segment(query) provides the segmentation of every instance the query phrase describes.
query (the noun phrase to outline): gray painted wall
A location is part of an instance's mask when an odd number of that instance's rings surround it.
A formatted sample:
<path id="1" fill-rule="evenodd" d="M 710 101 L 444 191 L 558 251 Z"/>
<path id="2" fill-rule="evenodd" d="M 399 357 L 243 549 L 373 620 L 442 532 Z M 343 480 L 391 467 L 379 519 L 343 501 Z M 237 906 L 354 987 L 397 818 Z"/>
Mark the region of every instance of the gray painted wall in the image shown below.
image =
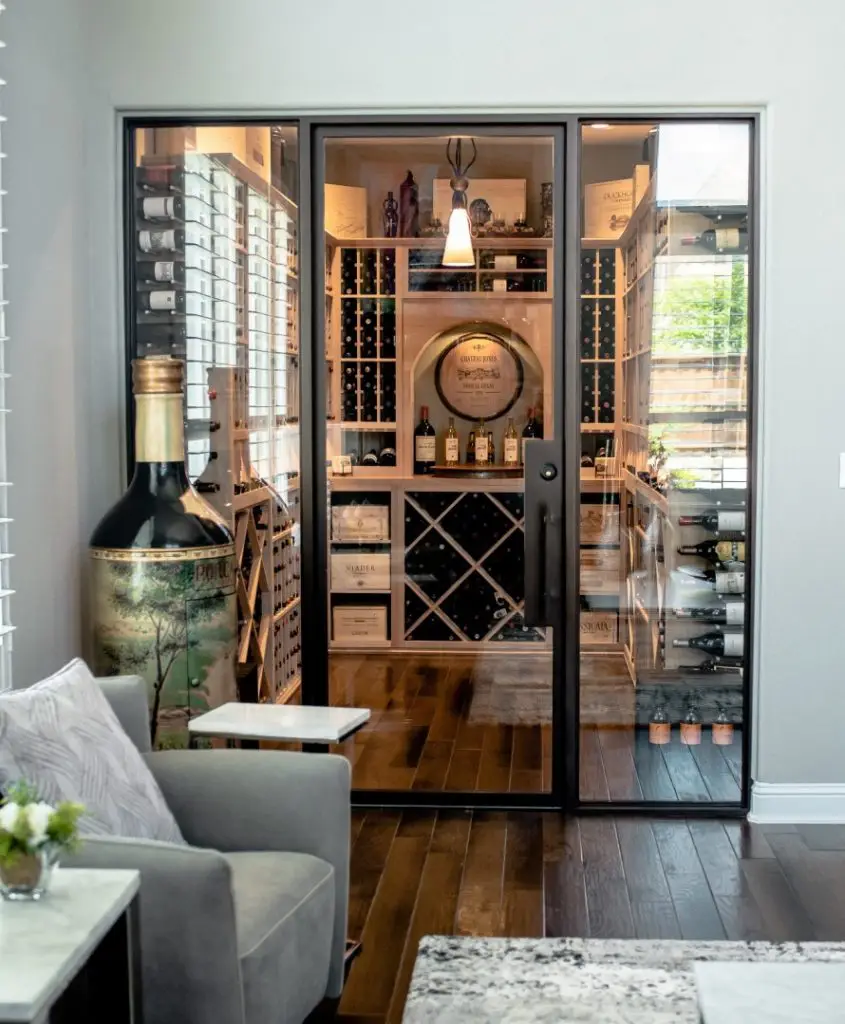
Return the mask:
<path id="1" fill-rule="evenodd" d="M 845 748 L 837 728 L 845 713 L 840 636 L 845 594 L 845 493 L 837 487 L 838 454 L 845 442 L 839 382 L 845 378 L 845 348 L 841 336 L 841 272 L 845 209 L 838 199 L 845 157 L 845 136 L 841 131 L 843 5 L 765 0 L 711 0 L 706 9 L 669 0 L 610 0 L 599 8 L 542 0 L 517 8 L 511 0 L 468 0 L 445 15 L 436 7 L 418 8 L 408 28 L 399 30 L 395 5 L 377 0 L 325 0 L 320 4 L 242 0 L 233 36 L 230 4 L 221 0 L 145 0 L 144 5 L 88 0 L 82 33 L 68 6 L 46 0 L 14 0 L 5 20 L 23 31 L 23 40 L 6 30 L 14 60 L 6 76 L 26 75 L 26 95 L 10 87 L 8 150 L 23 163 L 9 179 L 16 205 L 9 242 L 13 312 L 13 465 L 18 477 L 17 573 L 18 681 L 57 665 L 78 643 L 78 545 L 120 486 L 121 353 L 116 108 L 258 112 L 387 109 L 643 111 L 653 109 L 764 109 L 762 393 L 759 495 L 763 512 L 757 597 L 758 634 L 756 776 L 768 782 L 845 782 Z M 723 31 L 730 44 L 709 45 Z M 32 221 L 40 232 L 27 239 Z"/>

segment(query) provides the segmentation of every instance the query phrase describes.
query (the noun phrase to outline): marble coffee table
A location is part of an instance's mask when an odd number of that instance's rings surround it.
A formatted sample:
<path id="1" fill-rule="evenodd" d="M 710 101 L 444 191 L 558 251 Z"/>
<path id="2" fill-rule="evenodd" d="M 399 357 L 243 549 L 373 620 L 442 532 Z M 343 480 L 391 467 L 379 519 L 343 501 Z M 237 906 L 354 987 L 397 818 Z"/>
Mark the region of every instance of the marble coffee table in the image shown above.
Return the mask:
<path id="1" fill-rule="evenodd" d="M 713 942 L 577 939 L 501 939 L 425 937 L 420 945 L 403 1019 L 404 1024 L 456 1024 L 470 1020 L 477 1024 L 700 1024 L 694 966 L 699 960 L 788 964 L 815 962 L 845 964 L 845 943 L 817 943 Z"/>

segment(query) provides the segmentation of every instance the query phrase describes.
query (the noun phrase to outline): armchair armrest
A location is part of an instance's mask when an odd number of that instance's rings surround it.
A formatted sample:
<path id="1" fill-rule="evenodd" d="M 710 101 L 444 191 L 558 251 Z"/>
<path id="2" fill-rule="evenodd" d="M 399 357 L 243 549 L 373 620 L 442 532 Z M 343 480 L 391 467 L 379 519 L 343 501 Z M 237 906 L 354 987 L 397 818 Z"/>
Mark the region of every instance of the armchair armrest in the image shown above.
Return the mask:
<path id="1" fill-rule="evenodd" d="M 167 751 L 147 755 L 147 761 L 188 843 L 228 852 L 270 850 L 309 853 L 332 864 L 336 882 L 335 915 L 332 960 L 327 996 L 339 995 L 342 987 L 349 881 L 351 772 L 347 759 L 338 756 L 275 751 L 199 750 L 195 751 Z"/>
<path id="2" fill-rule="evenodd" d="M 133 868 L 141 872 L 139 907 L 145 1017 L 158 1021 L 190 1021 L 194 1024 L 244 1024 L 244 1015 L 230 867 L 225 857 L 217 852 L 150 840 L 111 838 L 87 838 L 79 852 L 61 860 L 64 867 Z"/>

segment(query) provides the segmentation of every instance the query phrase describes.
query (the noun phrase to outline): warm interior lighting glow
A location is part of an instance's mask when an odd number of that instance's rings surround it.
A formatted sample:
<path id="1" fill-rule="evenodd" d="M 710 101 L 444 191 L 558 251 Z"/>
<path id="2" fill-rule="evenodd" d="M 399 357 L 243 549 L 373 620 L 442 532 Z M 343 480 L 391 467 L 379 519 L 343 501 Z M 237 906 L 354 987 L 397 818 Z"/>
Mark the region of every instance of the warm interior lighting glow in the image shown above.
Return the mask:
<path id="1" fill-rule="evenodd" d="M 471 237 L 471 223 L 467 210 L 462 206 L 454 207 L 450 215 L 446 242 L 441 265 L 449 267 L 475 267 L 475 259 Z"/>
<path id="2" fill-rule="evenodd" d="M 609 130 L 613 127 L 608 123 L 593 123 L 589 126 L 597 130 Z"/>

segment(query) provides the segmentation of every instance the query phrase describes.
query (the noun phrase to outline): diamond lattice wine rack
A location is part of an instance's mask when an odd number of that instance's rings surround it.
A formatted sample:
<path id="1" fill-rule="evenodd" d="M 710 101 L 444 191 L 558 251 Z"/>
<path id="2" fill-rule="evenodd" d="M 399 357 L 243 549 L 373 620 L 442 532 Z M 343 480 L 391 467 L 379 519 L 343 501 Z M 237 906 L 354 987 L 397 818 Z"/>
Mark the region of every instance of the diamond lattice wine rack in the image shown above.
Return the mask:
<path id="1" fill-rule="evenodd" d="M 405 494 L 404 633 L 406 641 L 480 641 L 543 642 L 543 631 L 524 625 L 522 614 L 524 599 L 523 579 L 524 507 L 522 494 L 513 493 L 414 491 Z"/>

